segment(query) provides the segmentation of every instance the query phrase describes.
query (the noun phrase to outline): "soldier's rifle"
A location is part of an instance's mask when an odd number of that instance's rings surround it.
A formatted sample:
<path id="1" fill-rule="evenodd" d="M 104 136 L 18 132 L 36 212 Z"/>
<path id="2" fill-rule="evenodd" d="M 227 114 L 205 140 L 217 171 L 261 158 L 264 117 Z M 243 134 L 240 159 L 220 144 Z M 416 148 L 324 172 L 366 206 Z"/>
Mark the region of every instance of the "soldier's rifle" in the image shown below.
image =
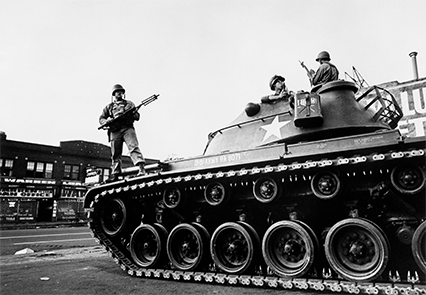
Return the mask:
<path id="1" fill-rule="evenodd" d="M 314 72 L 313 70 L 309 70 L 304 63 L 304 62 L 299 60 L 300 65 L 306 70 L 308 78 L 309 78 L 309 79 L 312 87 L 312 81 L 314 76 Z"/>
<path id="2" fill-rule="evenodd" d="M 106 122 L 100 126 L 99 125 L 98 130 L 103 129 L 108 129 L 108 127 L 126 116 L 130 114 L 134 114 L 135 113 L 139 110 L 141 106 L 145 106 L 156 100 L 158 98 L 159 94 L 155 94 L 143 100 L 140 104 L 129 109 L 124 112 L 120 115 L 113 119 Z"/>

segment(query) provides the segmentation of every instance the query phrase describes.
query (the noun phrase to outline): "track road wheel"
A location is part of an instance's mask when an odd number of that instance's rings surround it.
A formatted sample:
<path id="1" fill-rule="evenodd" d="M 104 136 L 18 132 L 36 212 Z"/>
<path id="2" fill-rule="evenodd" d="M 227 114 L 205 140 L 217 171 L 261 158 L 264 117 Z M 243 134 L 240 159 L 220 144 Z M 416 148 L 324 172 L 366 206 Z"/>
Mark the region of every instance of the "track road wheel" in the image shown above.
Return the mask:
<path id="1" fill-rule="evenodd" d="M 208 248 L 210 237 L 207 230 L 200 224 L 196 223 L 190 224 L 184 223 L 178 225 L 171 231 L 167 240 L 167 254 L 174 267 L 183 271 L 189 271 L 197 269 L 208 256 Z"/>
<path id="2" fill-rule="evenodd" d="M 259 202 L 264 203 L 269 203 L 276 199 L 280 196 L 280 188 L 277 183 L 273 178 L 265 177 L 264 177 L 257 179 L 254 183 L 253 189 L 253 193 L 255 197 Z"/>
<path id="3" fill-rule="evenodd" d="M 321 199 L 325 200 L 333 198 L 339 194 L 341 187 L 341 183 L 339 177 L 335 174 L 331 172 L 320 172 L 313 177 L 311 181 L 311 189 L 315 196 Z"/>
<path id="4" fill-rule="evenodd" d="M 160 264 L 165 256 L 165 248 L 167 236 L 167 230 L 160 224 L 156 224 L 151 225 L 147 224 L 143 224 L 136 228 L 131 237 L 130 242 L 130 252 L 133 259 L 136 264 L 144 268 L 151 268 L 156 266 Z"/>
<path id="5" fill-rule="evenodd" d="M 226 203 L 229 197 L 229 195 L 225 188 L 225 187 L 222 183 L 218 182 L 212 182 L 206 186 L 204 193 L 204 195 L 206 202 L 212 206 L 218 206 Z"/>
<path id="6" fill-rule="evenodd" d="M 385 235 L 379 227 L 374 223 L 365 219 L 357 218 L 349 218 L 336 223 L 327 234 L 325 242 L 325 251 L 326 257 L 331 267 L 344 278 L 351 281 L 371 281 L 379 277 L 385 269 L 389 258 L 389 243 Z"/>
<path id="7" fill-rule="evenodd" d="M 219 226 L 215 231 L 212 236 L 210 244 L 210 250 L 212 258 L 217 267 L 226 273 L 235 274 L 242 274 L 253 265 L 255 253 L 259 250 L 259 238 L 256 232 L 249 224 L 242 222 L 228 222 Z"/>
<path id="8" fill-rule="evenodd" d="M 180 191 L 177 187 L 173 187 L 175 188 L 169 188 L 164 191 L 163 196 L 163 201 L 166 207 L 170 209 L 174 209 L 176 208 L 183 203 L 182 195 Z"/>
<path id="9" fill-rule="evenodd" d="M 308 272 L 314 260 L 315 255 L 318 253 L 318 241 L 314 233 L 310 227 L 299 221 L 294 221 L 284 220 L 276 223 L 270 226 L 263 237 L 262 246 L 262 251 L 266 264 L 278 275 L 289 278 L 298 277 L 302 276 Z"/>
<path id="10" fill-rule="evenodd" d="M 426 274 L 426 221 L 424 221 L 415 231 L 413 236 L 412 245 L 412 253 L 417 264 L 421 271 L 425 274 Z"/>
<path id="11" fill-rule="evenodd" d="M 121 199 L 117 198 L 113 198 L 106 201 L 103 205 L 100 214 L 100 220 L 103 231 L 110 237 L 114 237 L 121 233 L 124 229 L 128 216 L 126 207 L 124 203 Z"/>
<path id="12" fill-rule="evenodd" d="M 424 188 L 425 184 L 425 176 L 423 170 L 418 166 L 397 166 L 392 170 L 391 175 L 391 182 L 394 188 L 400 192 L 404 194 L 414 194 L 420 191 Z"/>

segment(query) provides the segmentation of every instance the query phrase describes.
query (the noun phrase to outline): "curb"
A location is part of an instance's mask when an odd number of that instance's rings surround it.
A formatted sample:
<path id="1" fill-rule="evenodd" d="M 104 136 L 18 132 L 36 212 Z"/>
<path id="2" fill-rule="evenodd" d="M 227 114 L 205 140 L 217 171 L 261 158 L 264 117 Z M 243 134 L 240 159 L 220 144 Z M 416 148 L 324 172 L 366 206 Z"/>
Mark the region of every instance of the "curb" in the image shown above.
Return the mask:
<path id="1" fill-rule="evenodd" d="M 80 222 L 71 222 L 67 221 L 69 222 L 47 222 L 25 223 L 13 223 L 7 224 L 4 223 L 0 224 L 0 230 L 9 230 L 26 229 L 47 228 L 69 227 L 72 227 L 87 226 L 87 222 L 86 221 Z"/>

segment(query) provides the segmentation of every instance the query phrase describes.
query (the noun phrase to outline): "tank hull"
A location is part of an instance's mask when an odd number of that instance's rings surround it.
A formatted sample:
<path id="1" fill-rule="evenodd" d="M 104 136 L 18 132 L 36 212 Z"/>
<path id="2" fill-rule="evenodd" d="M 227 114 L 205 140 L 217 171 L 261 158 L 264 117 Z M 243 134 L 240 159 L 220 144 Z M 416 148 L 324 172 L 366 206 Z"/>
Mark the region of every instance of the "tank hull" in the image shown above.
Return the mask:
<path id="1" fill-rule="evenodd" d="M 93 188 L 87 193 L 85 202 L 90 218 L 89 226 L 95 237 L 108 251 L 121 268 L 131 276 L 250 286 L 290 289 L 327 290 L 337 292 L 373 294 L 403 292 L 426 293 L 425 278 L 425 170 L 425 138 L 402 138 L 397 131 L 384 129 L 376 132 L 301 143 L 281 143 L 221 154 L 215 154 L 167 162 L 167 168 L 161 173 L 127 179 Z"/>

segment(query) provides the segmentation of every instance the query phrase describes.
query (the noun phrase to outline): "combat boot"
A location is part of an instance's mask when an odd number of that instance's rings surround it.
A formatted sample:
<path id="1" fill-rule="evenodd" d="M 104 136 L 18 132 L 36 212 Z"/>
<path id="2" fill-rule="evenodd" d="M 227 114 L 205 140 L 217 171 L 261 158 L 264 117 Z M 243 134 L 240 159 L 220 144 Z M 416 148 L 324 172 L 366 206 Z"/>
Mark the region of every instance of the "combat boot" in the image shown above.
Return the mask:
<path id="1" fill-rule="evenodd" d="M 137 175 L 138 176 L 144 176 L 146 173 L 144 166 L 144 163 L 139 163 L 139 171 Z"/>
<path id="2" fill-rule="evenodd" d="M 116 174 L 111 174 L 108 179 L 105 180 L 106 183 L 109 183 L 114 182 L 119 180 L 118 175 Z"/>

